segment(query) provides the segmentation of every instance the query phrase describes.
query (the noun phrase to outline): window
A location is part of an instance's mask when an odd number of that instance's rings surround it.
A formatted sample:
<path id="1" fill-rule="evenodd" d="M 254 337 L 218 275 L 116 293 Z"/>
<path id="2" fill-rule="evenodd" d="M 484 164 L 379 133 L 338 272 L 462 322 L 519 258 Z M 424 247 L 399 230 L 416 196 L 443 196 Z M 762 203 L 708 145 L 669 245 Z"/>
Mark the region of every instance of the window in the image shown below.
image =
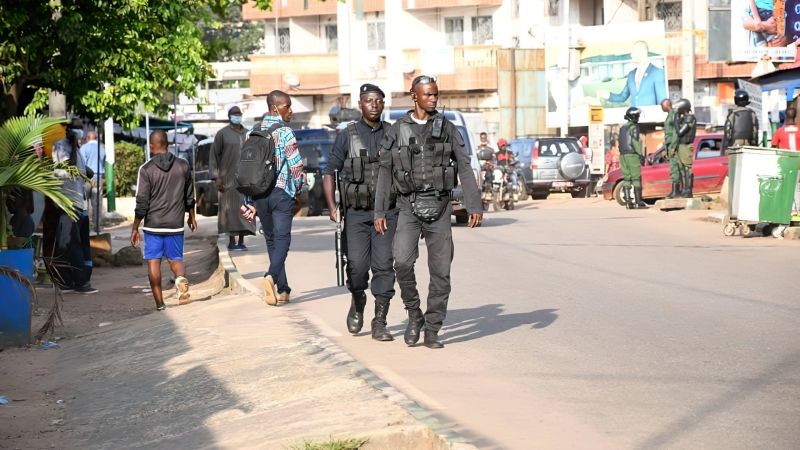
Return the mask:
<path id="1" fill-rule="evenodd" d="M 327 53 L 336 53 L 338 50 L 338 30 L 337 25 L 325 25 L 325 36 L 327 48 Z"/>
<path id="2" fill-rule="evenodd" d="M 657 19 L 664 20 L 665 24 L 665 30 L 668 32 L 677 32 L 682 30 L 682 4 L 680 1 L 666 2 L 661 1 L 656 4 L 656 15 Z"/>
<path id="3" fill-rule="evenodd" d="M 721 140 L 717 139 L 706 139 L 700 141 L 698 147 L 696 159 L 702 159 L 718 157 L 722 156 L 722 151 Z"/>
<path id="4" fill-rule="evenodd" d="M 464 30 L 464 21 L 462 17 L 449 17 L 444 19 L 445 21 L 445 25 L 446 43 L 450 46 L 462 46 L 464 43 L 464 38 L 463 34 Z"/>
<path id="5" fill-rule="evenodd" d="M 367 24 L 367 38 L 368 50 L 385 50 L 385 22 L 371 22 Z"/>
<path id="6" fill-rule="evenodd" d="M 493 27 L 492 16 L 476 16 L 472 17 L 472 21 L 473 44 L 480 45 L 490 43 L 493 38 Z"/>
<path id="7" fill-rule="evenodd" d="M 731 47 L 730 43 L 731 29 L 731 0 L 709 0 L 708 19 L 708 40 L 709 44 L 713 42 L 713 45 L 708 45 L 708 60 L 711 62 L 722 62 L 731 60 Z"/>
<path id="8" fill-rule="evenodd" d="M 276 52 L 282 54 L 291 52 L 290 39 L 290 30 L 287 26 L 287 28 L 278 28 L 278 39 L 276 45 Z"/>

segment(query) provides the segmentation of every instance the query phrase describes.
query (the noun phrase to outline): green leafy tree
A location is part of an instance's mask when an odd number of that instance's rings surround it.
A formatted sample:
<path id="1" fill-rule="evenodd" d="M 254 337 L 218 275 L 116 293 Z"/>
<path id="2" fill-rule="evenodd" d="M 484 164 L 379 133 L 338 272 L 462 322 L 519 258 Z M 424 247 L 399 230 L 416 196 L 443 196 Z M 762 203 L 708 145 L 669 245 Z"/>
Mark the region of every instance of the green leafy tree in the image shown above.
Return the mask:
<path id="1" fill-rule="evenodd" d="M 214 17 L 213 21 L 202 25 L 204 34 L 202 40 L 207 51 L 208 61 L 246 61 L 251 54 L 255 53 L 260 49 L 264 34 L 262 25 L 253 21 L 246 22 L 242 20 L 242 11 L 239 5 L 229 5 L 225 16 L 221 16 L 211 13 Z"/>
<path id="2" fill-rule="evenodd" d="M 205 82 L 211 71 L 207 62 L 208 52 L 202 43 L 203 33 L 197 24 L 214 22 L 213 14 L 225 18 L 229 7 L 242 4 L 245 0 L 1 0 L 0 5 L 0 87 L 5 97 L 0 120 L 47 106 L 47 90 L 62 92 L 75 113 L 92 118 L 112 118 L 126 125 L 134 125 L 143 109 L 164 115 L 170 108 L 161 101 L 163 93 L 180 92 L 195 95 L 195 85 Z M 257 7 L 267 9 L 271 8 L 271 0 L 256 0 Z"/>

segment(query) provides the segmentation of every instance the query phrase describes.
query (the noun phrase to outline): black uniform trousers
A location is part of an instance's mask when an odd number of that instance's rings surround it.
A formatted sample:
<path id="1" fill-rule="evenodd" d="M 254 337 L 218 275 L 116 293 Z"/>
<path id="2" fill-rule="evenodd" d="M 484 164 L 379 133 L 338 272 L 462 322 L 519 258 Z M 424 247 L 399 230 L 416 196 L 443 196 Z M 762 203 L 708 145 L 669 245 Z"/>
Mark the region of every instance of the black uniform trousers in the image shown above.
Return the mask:
<path id="1" fill-rule="evenodd" d="M 440 218 L 431 223 L 422 222 L 413 214 L 410 198 L 402 195 L 397 201 L 399 214 L 393 247 L 395 262 L 395 269 L 402 299 L 406 310 L 420 309 L 420 296 L 417 288 L 414 267 L 419 255 L 419 237 L 424 237 L 428 254 L 428 267 L 430 275 L 425 322 L 427 330 L 438 332 L 441 328 L 446 315 L 450 291 L 450 271 L 454 250 L 452 238 L 451 219 L 452 207 L 448 198 L 443 199 L 447 204 Z"/>
<path id="2" fill-rule="evenodd" d="M 390 210 L 386 214 L 388 228 L 382 236 L 374 229 L 374 214 L 372 210 L 362 210 L 348 209 L 346 214 L 345 223 L 348 287 L 351 292 L 365 291 L 369 286 L 373 295 L 376 299 L 388 301 L 394 296 L 395 273 L 393 268 L 392 245 L 397 223 L 397 209 Z M 372 281 L 369 283 L 369 273 L 372 269 Z"/>

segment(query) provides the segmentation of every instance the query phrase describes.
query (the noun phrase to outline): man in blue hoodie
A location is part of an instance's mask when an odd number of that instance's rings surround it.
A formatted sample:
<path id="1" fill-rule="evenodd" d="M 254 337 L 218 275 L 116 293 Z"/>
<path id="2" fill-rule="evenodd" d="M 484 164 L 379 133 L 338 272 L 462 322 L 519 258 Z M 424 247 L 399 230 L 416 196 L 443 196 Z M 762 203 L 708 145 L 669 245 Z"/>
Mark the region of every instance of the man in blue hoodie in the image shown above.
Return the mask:
<path id="1" fill-rule="evenodd" d="M 144 259 L 148 262 L 148 276 L 158 311 L 162 311 L 167 308 L 163 301 L 161 278 L 161 258 L 166 257 L 175 276 L 175 286 L 178 291 L 180 302 L 189 299 L 189 284 L 185 276 L 183 260 L 184 226 L 184 214 L 189 213 L 187 224 L 193 233 L 196 229 L 194 189 L 188 162 L 173 155 L 167 151 L 167 136 L 163 130 L 156 130 L 150 134 L 150 145 L 151 159 L 139 168 L 136 196 L 135 218 L 131 233 L 131 244 L 136 247 L 142 240 L 138 229 L 143 220 Z"/>

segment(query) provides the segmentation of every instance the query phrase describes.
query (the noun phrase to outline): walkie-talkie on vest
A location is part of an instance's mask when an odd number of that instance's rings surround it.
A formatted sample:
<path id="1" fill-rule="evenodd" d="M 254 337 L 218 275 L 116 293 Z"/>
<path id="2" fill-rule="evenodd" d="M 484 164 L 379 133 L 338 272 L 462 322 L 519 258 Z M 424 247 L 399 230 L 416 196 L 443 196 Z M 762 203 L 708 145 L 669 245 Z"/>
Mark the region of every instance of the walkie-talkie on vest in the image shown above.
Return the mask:
<path id="1" fill-rule="evenodd" d="M 443 129 L 444 113 L 445 109 L 443 109 L 441 113 L 436 115 L 433 125 L 432 133 L 432 137 L 439 140 L 442 136 Z"/>

